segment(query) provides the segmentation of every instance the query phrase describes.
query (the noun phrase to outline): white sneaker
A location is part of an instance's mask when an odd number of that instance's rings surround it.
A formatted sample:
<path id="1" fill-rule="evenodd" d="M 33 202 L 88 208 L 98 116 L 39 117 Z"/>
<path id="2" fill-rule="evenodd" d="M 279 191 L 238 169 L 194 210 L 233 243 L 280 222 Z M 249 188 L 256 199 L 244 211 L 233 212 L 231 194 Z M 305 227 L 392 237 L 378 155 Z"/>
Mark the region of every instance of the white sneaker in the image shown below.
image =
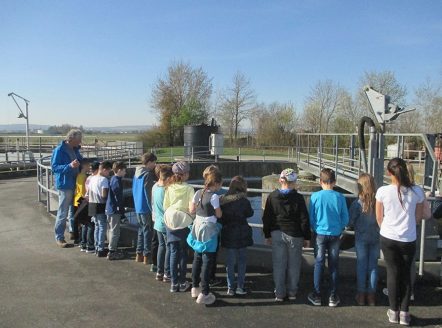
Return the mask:
<path id="1" fill-rule="evenodd" d="M 192 287 L 191 292 L 191 297 L 193 298 L 197 298 L 201 292 L 201 288 L 199 287 Z"/>
<path id="2" fill-rule="evenodd" d="M 229 288 L 228 289 L 226 293 L 226 295 L 230 296 L 234 296 L 235 295 L 235 291 L 233 289 Z"/>
<path id="3" fill-rule="evenodd" d="M 198 296 L 197 300 L 196 298 L 196 303 L 201 304 L 209 305 L 214 303 L 216 299 L 215 295 L 212 293 L 208 293 L 210 294 L 205 295 L 201 293 Z"/>
<path id="4" fill-rule="evenodd" d="M 398 323 L 399 321 L 399 311 L 394 311 L 390 309 L 387 312 L 387 317 L 388 315 L 389 322 L 394 323 Z"/>
<path id="5" fill-rule="evenodd" d="M 235 292 L 237 295 L 246 295 L 247 293 L 247 291 L 245 289 L 241 288 L 237 288 Z"/>
<path id="6" fill-rule="evenodd" d="M 399 316 L 399 323 L 400 325 L 404 325 L 409 326 L 410 324 L 411 318 L 409 312 L 400 311 Z"/>

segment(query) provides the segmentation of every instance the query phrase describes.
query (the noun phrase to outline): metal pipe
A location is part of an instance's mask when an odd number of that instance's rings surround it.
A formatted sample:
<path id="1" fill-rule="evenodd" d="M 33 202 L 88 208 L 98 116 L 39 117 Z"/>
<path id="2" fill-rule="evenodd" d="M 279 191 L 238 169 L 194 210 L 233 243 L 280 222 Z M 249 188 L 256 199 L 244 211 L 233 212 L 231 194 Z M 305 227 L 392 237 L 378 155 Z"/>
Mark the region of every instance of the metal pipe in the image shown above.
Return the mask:
<path id="1" fill-rule="evenodd" d="M 424 268 L 424 260 L 425 240 L 425 232 L 426 220 L 422 220 L 421 223 L 421 228 L 420 245 L 419 264 L 419 276 L 421 277 L 423 276 Z"/>

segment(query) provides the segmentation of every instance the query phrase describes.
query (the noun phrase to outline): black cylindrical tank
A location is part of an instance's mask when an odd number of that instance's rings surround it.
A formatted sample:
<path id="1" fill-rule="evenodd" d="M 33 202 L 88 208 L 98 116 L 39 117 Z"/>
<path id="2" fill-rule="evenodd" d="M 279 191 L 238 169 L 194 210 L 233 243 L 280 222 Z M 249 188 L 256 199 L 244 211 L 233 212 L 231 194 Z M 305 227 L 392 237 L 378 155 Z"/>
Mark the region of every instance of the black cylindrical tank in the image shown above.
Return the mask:
<path id="1" fill-rule="evenodd" d="M 213 124 L 211 125 L 202 124 L 198 125 L 186 126 L 184 128 L 184 156 L 190 158 L 192 155 L 192 148 L 193 150 L 193 157 L 207 157 L 210 155 L 209 142 L 209 138 L 212 133 L 218 133 L 218 126 Z"/>

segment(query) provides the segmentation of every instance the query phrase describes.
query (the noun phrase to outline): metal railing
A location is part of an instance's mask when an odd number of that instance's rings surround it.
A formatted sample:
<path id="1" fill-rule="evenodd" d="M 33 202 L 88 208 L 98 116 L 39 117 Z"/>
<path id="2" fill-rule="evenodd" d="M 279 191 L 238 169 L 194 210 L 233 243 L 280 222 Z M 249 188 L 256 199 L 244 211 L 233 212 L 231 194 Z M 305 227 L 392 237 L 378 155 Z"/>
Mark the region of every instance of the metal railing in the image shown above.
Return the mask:
<path id="1" fill-rule="evenodd" d="M 51 212 L 51 196 L 54 198 L 58 198 L 58 193 L 55 189 L 54 184 L 54 180 L 50 163 L 50 156 L 37 160 L 37 174 L 38 196 L 38 201 L 45 205 L 47 212 Z M 424 271 L 425 247 L 425 241 L 427 238 L 425 220 L 423 220 L 421 226 L 420 252 L 419 263 L 419 275 L 422 276 Z M 248 188 L 248 192 L 261 194 L 264 193 L 269 193 L 273 191 L 269 189 L 252 188 Z M 261 223 L 248 223 L 254 229 L 263 229 L 263 224 Z M 308 198 L 311 196 L 312 192 L 302 192 L 301 190 L 300 194 Z M 357 196 L 353 194 L 344 194 L 344 197 L 353 199 Z M 353 231 L 344 230 L 342 234 L 350 235 L 354 235 Z M 205 186 L 198 184 L 190 184 L 195 188 L 199 189 Z M 433 202 L 436 200 L 433 196 L 428 199 L 433 209 Z M 307 251 L 312 251 L 314 248 L 306 248 Z M 124 179 L 131 182 L 131 179 L 126 179 Z M 224 187 L 222 188 L 226 189 L 228 188 Z"/>

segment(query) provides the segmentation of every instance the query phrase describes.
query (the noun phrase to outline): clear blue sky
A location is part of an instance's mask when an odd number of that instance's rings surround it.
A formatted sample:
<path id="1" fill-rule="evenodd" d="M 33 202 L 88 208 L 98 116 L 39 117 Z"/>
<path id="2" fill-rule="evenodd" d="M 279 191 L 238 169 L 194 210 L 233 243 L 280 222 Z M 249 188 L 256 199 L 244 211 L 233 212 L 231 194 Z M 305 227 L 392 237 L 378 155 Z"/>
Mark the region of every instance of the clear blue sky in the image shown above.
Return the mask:
<path id="1" fill-rule="evenodd" d="M 273 1 L 116 1 L 68 0 L 56 1 L 36 0 L 32 1 L 0 0 L 0 124 L 24 124 L 24 119 L 17 119 L 17 108 L 7 93 L 14 92 L 30 100 L 30 124 L 69 124 L 89 126 L 102 126 L 154 124 L 157 116 L 150 109 L 151 90 L 158 77 L 163 76 L 173 61 L 181 60 L 195 67 L 202 67 L 213 80 L 214 90 L 228 85 L 234 73 L 239 70 L 249 77 L 260 102 L 292 102 L 300 110 L 310 89 L 318 80 L 332 79 L 354 93 L 364 71 L 392 70 L 399 81 L 407 86 L 409 94 L 427 78 L 440 79 L 442 70 L 442 1 L 357 1 L 351 0 Z"/>

